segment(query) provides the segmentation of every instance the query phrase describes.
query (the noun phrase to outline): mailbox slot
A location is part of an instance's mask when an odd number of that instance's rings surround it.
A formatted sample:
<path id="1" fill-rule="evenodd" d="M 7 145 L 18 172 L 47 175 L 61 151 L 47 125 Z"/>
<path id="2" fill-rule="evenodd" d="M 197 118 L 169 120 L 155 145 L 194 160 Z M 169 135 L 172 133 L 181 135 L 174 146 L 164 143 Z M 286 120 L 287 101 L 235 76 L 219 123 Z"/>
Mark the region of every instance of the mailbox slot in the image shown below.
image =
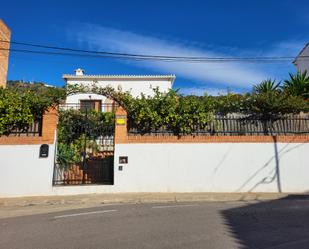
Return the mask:
<path id="1" fill-rule="evenodd" d="M 47 144 L 42 144 L 40 147 L 39 157 L 42 158 L 47 158 L 49 154 L 49 145 Z"/>

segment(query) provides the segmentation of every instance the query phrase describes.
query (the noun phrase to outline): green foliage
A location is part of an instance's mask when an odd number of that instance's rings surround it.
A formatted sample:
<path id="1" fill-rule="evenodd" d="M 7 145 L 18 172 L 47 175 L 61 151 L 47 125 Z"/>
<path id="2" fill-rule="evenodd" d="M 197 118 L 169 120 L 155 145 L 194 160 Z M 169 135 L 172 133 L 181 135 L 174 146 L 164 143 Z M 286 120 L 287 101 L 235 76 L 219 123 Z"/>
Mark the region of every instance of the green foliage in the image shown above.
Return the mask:
<path id="1" fill-rule="evenodd" d="M 179 104 L 176 110 L 177 115 L 177 119 L 172 128 L 175 134 L 183 133 L 184 134 L 191 134 L 198 126 L 198 129 L 206 129 L 210 123 L 213 119 L 213 114 L 212 107 L 206 104 L 208 99 L 201 101 L 199 97 L 193 96 L 183 96 L 179 98 Z"/>
<path id="2" fill-rule="evenodd" d="M 254 93 L 247 98 L 243 103 L 243 113 L 260 118 L 265 119 L 274 120 L 285 114 L 296 114 L 302 112 L 309 112 L 309 107 L 308 103 L 302 97 L 296 96 L 286 95 L 285 93 L 277 92 L 267 92 L 258 94 Z"/>
<path id="3" fill-rule="evenodd" d="M 93 92 L 114 100 L 128 112 L 128 116 L 140 132 L 157 131 L 161 129 L 168 130 L 177 135 L 186 134 L 192 134 L 196 128 L 203 129 L 207 127 L 213 119 L 214 114 L 224 115 L 228 113 L 243 113 L 267 119 L 272 119 L 284 114 L 291 113 L 308 112 L 308 101 L 303 100 L 309 97 L 308 92 L 309 77 L 305 73 L 290 74 L 290 79 L 284 82 L 283 91 L 279 88 L 279 84 L 270 79 L 266 80 L 255 86 L 252 93 L 247 93 L 242 95 L 230 93 L 219 96 L 185 96 L 179 95 L 177 91 L 171 90 L 165 94 L 154 88 L 154 97 L 144 96 L 135 99 L 127 92 L 119 92 L 110 87 L 101 88 L 95 83 L 89 86 L 69 85 L 66 90 L 52 87 L 47 87 L 43 84 L 28 84 L 16 81 L 10 83 L 8 89 L 0 89 L 0 134 L 9 134 L 11 130 L 16 128 L 25 129 L 35 120 L 39 120 L 45 110 L 51 106 L 59 104 L 68 95 L 83 92 Z M 80 139 L 81 127 L 87 127 L 85 133 L 87 137 L 96 137 L 100 132 L 101 127 L 107 127 L 115 120 L 112 113 L 103 113 L 89 112 L 86 119 L 84 113 L 70 110 L 60 112 L 59 141 L 64 144 L 75 144 L 66 148 L 60 146 L 58 150 L 63 150 L 65 154 L 76 153 L 79 149 L 75 146 Z"/>
<path id="4" fill-rule="evenodd" d="M 35 98 L 33 98 L 32 108 L 35 114 L 39 116 L 42 115 L 42 111 L 44 111 L 48 108 L 52 106 L 56 106 L 62 102 L 63 102 L 66 96 L 66 92 L 64 88 L 61 88 L 46 86 L 42 83 L 31 84 L 29 83 L 17 83 L 8 88 L 9 91 L 16 91 L 20 94 L 31 94 L 33 97 L 35 94 Z"/>
<path id="5" fill-rule="evenodd" d="M 22 129 L 26 129 L 34 120 L 35 116 L 32 110 L 32 106 L 34 95 L 30 94 L 19 94 L 16 90 L 12 91 L 6 89 L 0 88 L 0 135 L 8 135 L 13 129 L 17 128 Z"/>
<path id="6" fill-rule="evenodd" d="M 87 151 L 95 152 L 99 149 L 95 140 L 104 133 L 106 135 L 113 135 L 115 122 L 113 113 L 105 112 L 98 112 L 91 110 L 79 111 L 81 110 L 68 109 L 70 110 L 59 110 L 58 136 L 57 161 L 60 166 L 64 168 L 67 168 L 82 161 L 82 152 Z"/>
<path id="7" fill-rule="evenodd" d="M 100 88 L 95 83 L 91 86 L 84 87 L 76 85 L 71 87 L 70 93 L 85 92 L 92 92 L 104 95 L 111 99 L 113 99 L 126 110 L 130 121 L 139 132 L 143 133 L 156 132 L 162 130 L 168 130 L 175 135 L 190 134 L 194 133 L 198 129 L 205 129 L 213 120 L 214 114 L 223 115 L 230 113 L 242 113 L 252 117 L 253 116 L 267 120 L 274 120 L 285 114 L 291 113 L 308 112 L 309 103 L 302 97 L 288 95 L 286 91 L 282 91 L 277 83 L 273 80 L 267 80 L 256 86 L 252 93 L 238 94 L 229 93 L 221 96 L 210 96 L 206 95 L 202 96 L 183 96 L 178 94 L 176 90 L 171 90 L 166 93 L 161 93 L 158 89 L 154 89 L 154 97 L 142 95 L 138 98 L 134 98 L 127 92 L 120 92 L 110 88 Z"/>
<path id="8" fill-rule="evenodd" d="M 280 91 L 280 81 L 278 84 L 275 80 L 269 79 L 262 81 L 260 84 L 256 85 L 253 86 L 253 92 L 259 94 L 269 93 L 272 92 L 276 92 Z"/>
<path id="9" fill-rule="evenodd" d="M 78 163 L 79 162 L 81 157 L 80 152 L 81 151 L 76 144 L 72 143 L 68 144 L 64 143 L 58 143 L 57 146 L 57 161 L 62 168 L 68 168 L 73 165 Z"/>
<path id="10" fill-rule="evenodd" d="M 244 110 L 246 100 L 249 98 L 249 94 L 239 95 L 241 94 L 228 93 L 227 95 L 223 95 L 214 97 L 210 97 L 212 98 L 212 105 L 215 113 L 219 115 L 225 115 L 229 113 L 242 113 Z"/>
<path id="11" fill-rule="evenodd" d="M 143 132 L 147 132 L 153 130 L 157 130 L 160 128 L 166 128 L 168 124 L 168 126 L 173 126 L 177 119 L 176 114 L 176 108 L 179 101 L 176 92 L 172 90 L 166 94 L 161 93 L 156 88 L 154 97 L 148 97 L 144 95 L 139 98 L 134 98 L 129 95 L 123 97 L 124 107 L 128 111 L 128 116 L 132 119 L 139 130 Z"/>
<path id="12" fill-rule="evenodd" d="M 46 110 L 50 107 L 58 104 L 65 96 L 65 92 L 63 89 L 55 88 L 48 88 L 41 85 L 37 85 L 33 84 L 31 87 L 27 85 L 22 87 L 18 85 L 7 88 L 6 89 L 0 88 L 0 135 L 8 135 L 13 129 L 27 130 L 30 124 L 37 120 L 41 119 L 44 112 Z"/>
<path id="13" fill-rule="evenodd" d="M 0 88 L 0 135 L 9 135 L 12 130 L 17 129 L 21 130 L 25 130 L 35 121 L 41 120 L 43 114 L 48 108 L 56 105 L 60 103 L 65 97 L 65 90 L 63 89 L 52 87 L 46 87 L 43 83 L 35 84 L 30 84 L 17 81 L 9 82 L 7 89 Z"/>
<path id="14" fill-rule="evenodd" d="M 283 88 L 286 93 L 286 94 L 294 96 L 300 96 L 304 98 L 309 99 L 309 75 L 308 77 L 306 69 L 304 72 L 296 72 L 298 73 L 294 75 L 289 73 L 290 79 L 284 81 L 284 83 Z"/>
<path id="15" fill-rule="evenodd" d="M 177 135 L 192 133 L 195 127 L 206 128 L 213 116 L 207 105 L 204 105 L 198 96 L 181 96 L 177 94 L 177 91 L 171 90 L 166 93 L 161 93 L 158 89 L 154 89 L 154 96 L 151 97 L 143 95 L 139 98 L 134 98 L 129 95 L 124 95 L 122 100 L 123 106 L 128 111 L 128 116 L 134 123 L 138 130 L 145 133 L 162 129 L 168 130 Z"/>
<path id="16" fill-rule="evenodd" d="M 59 110 L 58 138 L 59 142 L 70 143 L 78 139 L 81 133 L 86 133 L 88 137 L 97 137 L 102 134 L 102 128 L 113 130 L 114 120 L 114 114 L 109 112 L 97 112 L 94 110 L 88 110 L 87 113 L 84 111 L 70 109 L 68 110 Z"/>

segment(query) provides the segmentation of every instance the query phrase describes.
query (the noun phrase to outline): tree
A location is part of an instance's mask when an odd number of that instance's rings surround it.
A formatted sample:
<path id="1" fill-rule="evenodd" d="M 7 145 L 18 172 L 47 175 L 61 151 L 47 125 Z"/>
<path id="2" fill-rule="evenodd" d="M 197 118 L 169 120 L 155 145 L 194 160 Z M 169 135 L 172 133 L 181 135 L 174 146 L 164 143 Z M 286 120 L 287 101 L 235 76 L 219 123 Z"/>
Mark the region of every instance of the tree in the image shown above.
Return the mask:
<path id="1" fill-rule="evenodd" d="M 33 122 L 41 120 L 43 113 L 49 108 L 57 105 L 63 101 L 65 96 L 65 90 L 61 88 L 51 87 L 47 87 L 42 84 L 27 84 L 23 83 L 21 84 L 17 83 L 5 89 L 0 87 L 0 135 L 9 135 L 14 129 L 22 130 L 26 131 Z"/>
<path id="2" fill-rule="evenodd" d="M 254 93 L 263 93 L 276 92 L 280 91 L 280 82 L 277 83 L 276 80 L 269 79 L 262 81 L 260 84 L 256 85 L 254 85 L 253 90 Z"/>
<path id="3" fill-rule="evenodd" d="M 302 72 L 299 71 L 294 75 L 290 73 L 290 75 L 289 73 L 290 79 L 284 81 L 283 89 L 286 94 L 289 95 L 296 96 L 300 96 L 306 99 L 308 99 L 309 97 L 309 75 L 308 77 L 307 72 L 306 70 Z"/>

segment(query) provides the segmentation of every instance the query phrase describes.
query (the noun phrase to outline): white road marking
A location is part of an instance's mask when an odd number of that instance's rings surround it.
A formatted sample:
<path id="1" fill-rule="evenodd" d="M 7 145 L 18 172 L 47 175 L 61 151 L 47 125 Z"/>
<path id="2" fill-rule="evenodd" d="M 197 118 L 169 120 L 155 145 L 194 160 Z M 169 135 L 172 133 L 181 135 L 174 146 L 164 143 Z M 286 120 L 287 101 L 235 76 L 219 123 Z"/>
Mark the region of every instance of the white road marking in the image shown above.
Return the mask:
<path id="1" fill-rule="evenodd" d="M 103 213 L 114 212 L 118 210 L 103 210 L 99 211 L 94 211 L 90 212 L 78 213 L 63 215 L 53 217 L 56 219 L 69 217 L 80 216 L 84 215 L 99 214 Z"/>
<path id="2" fill-rule="evenodd" d="M 167 208 L 183 207 L 189 207 L 200 206 L 197 204 L 185 204 L 183 205 L 173 205 L 159 206 L 153 206 L 152 208 L 156 209 Z"/>

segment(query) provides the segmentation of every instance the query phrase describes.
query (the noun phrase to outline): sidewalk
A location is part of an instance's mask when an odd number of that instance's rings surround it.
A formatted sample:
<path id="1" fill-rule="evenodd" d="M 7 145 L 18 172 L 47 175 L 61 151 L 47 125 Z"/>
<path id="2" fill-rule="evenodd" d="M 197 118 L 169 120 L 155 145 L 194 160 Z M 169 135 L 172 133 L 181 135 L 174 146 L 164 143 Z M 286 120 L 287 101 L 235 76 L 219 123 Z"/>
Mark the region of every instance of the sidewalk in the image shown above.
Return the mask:
<path id="1" fill-rule="evenodd" d="M 277 199 L 288 196 L 290 194 L 274 193 L 127 193 L 123 194 L 97 194 L 85 195 L 63 196 L 47 196 L 31 197 L 9 198 L 0 198 L 0 218 L 37 214 L 61 211 L 65 210 L 87 208 L 92 207 L 103 206 L 107 204 L 118 204 L 125 203 L 129 204 L 150 203 L 177 202 L 188 202 L 207 201 L 218 202 L 241 201 L 259 201 Z"/>

